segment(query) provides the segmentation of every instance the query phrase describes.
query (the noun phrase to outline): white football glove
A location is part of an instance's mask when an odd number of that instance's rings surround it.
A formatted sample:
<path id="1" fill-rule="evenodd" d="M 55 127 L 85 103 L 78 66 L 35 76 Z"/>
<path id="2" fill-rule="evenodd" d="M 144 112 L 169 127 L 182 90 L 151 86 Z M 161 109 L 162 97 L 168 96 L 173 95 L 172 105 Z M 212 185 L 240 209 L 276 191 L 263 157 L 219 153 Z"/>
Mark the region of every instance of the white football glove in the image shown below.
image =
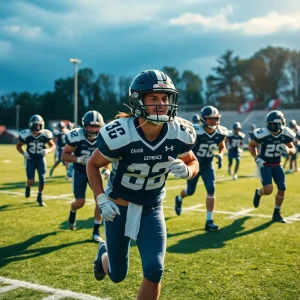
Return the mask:
<path id="1" fill-rule="evenodd" d="M 289 150 L 287 146 L 284 144 L 280 144 L 279 148 L 281 152 L 281 154 L 289 154 Z"/>
<path id="2" fill-rule="evenodd" d="M 76 162 L 81 164 L 86 165 L 88 161 L 89 157 L 90 156 L 84 155 L 76 158 Z"/>
<path id="3" fill-rule="evenodd" d="M 23 155 L 25 158 L 29 160 L 30 158 L 31 160 L 31 157 L 29 153 L 28 152 L 24 152 Z"/>
<path id="4" fill-rule="evenodd" d="M 113 201 L 109 200 L 107 196 L 103 193 L 99 195 L 98 195 L 96 199 L 97 204 L 99 207 L 101 211 L 101 215 L 104 220 L 107 221 L 113 221 L 114 217 L 115 219 L 116 214 L 120 215 L 120 212 L 118 207 Z"/>
<path id="5" fill-rule="evenodd" d="M 40 149 L 40 153 L 43 157 L 44 156 L 49 153 L 49 150 L 47 149 L 42 149 L 41 151 Z"/>
<path id="6" fill-rule="evenodd" d="M 103 175 L 105 180 L 108 180 L 111 172 L 109 169 L 103 169 L 101 173 Z"/>
<path id="7" fill-rule="evenodd" d="M 168 164 L 168 168 L 172 174 L 176 177 L 181 177 L 179 178 L 187 179 L 191 178 L 192 174 L 188 167 L 183 161 L 179 159 L 175 159 L 169 156 L 168 155 L 168 160 L 171 162 Z"/>
<path id="8" fill-rule="evenodd" d="M 265 167 L 264 166 L 265 161 L 263 159 L 259 158 L 258 157 L 255 161 L 259 168 Z"/>

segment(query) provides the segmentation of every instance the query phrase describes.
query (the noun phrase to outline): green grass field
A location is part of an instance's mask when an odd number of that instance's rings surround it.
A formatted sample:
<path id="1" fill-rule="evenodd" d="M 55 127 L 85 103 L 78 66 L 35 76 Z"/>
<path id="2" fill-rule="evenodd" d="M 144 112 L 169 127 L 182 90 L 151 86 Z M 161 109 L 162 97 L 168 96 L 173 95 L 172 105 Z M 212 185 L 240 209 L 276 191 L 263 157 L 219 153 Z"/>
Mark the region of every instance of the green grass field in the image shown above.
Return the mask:
<path id="1" fill-rule="evenodd" d="M 181 216 L 176 216 L 173 208 L 174 198 L 185 185 L 185 180 L 170 178 L 167 182 L 167 198 L 165 204 L 165 214 L 168 232 L 168 239 L 161 299 L 242 299 L 300 299 L 300 203 L 299 195 L 300 173 L 294 173 L 286 176 L 287 184 L 287 192 L 282 211 L 283 216 L 292 217 L 287 225 L 270 222 L 274 204 L 274 195 L 263 197 L 259 208 L 251 211 L 254 189 L 260 186 L 260 179 L 253 177 L 255 165 L 247 152 L 242 158 L 239 180 L 233 181 L 226 173 L 227 156 L 224 160 L 224 168 L 217 172 L 217 205 L 214 220 L 221 228 L 220 232 L 208 233 L 203 230 L 205 219 L 205 207 L 201 205 L 182 212 Z M 70 204 L 73 198 L 71 182 L 66 180 L 63 165 L 55 170 L 53 178 L 47 179 L 44 192 L 47 207 L 39 207 L 36 202 L 37 185 L 32 188 L 32 196 L 28 199 L 24 198 L 25 174 L 22 157 L 13 146 L 2 146 L 0 148 L 0 224 L 1 228 L 0 249 L 0 299 L 49 299 L 87 299 L 135 299 L 142 277 L 141 263 L 136 246 L 133 242 L 131 248 L 129 275 L 122 283 L 114 284 L 107 277 L 99 283 L 94 279 L 92 269 L 97 247 L 91 240 L 94 207 L 91 190 L 87 194 L 87 204 L 77 214 L 77 231 L 69 231 L 67 223 Z M 186 208 L 205 203 L 205 189 L 201 182 L 194 196 L 185 199 L 183 206 Z M 65 293 L 63 298 L 50 289 L 69 291 L 74 293 Z M 23 281 L 19 288 L 11 289 L 15 283 L 8 280 Z M 47 156 L 48 162 L 48 171 L 53 162 L 53 154 Z"/>

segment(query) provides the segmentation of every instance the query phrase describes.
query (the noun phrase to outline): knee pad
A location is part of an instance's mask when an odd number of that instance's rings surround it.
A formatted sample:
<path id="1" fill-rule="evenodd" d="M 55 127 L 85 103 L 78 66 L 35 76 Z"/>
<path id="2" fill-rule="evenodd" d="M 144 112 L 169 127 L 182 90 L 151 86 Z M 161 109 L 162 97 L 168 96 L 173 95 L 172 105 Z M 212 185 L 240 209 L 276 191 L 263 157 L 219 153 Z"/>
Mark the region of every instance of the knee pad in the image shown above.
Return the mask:
<path id="1" fill-rule="evenodd" d="M 215 182 L 205 182 L 205 187 L 208 195 L 209 194 L 215 194 Z"/>
<path id="2" fill-rule="evenodd" d="M 160 265 L 154 266 L 149 267 L 144 270 L 144 277 L 149 281 L 155 283 L 159 283 L 161 281 L 163 273 L 163 267 Z"/>
<path id="3" fill-rule="evenodd" d="M 285 182 L 281 182 L 278 184 L 277 185 L 278 190 L 285 191 L 286 190 L 286 186 Z"/>

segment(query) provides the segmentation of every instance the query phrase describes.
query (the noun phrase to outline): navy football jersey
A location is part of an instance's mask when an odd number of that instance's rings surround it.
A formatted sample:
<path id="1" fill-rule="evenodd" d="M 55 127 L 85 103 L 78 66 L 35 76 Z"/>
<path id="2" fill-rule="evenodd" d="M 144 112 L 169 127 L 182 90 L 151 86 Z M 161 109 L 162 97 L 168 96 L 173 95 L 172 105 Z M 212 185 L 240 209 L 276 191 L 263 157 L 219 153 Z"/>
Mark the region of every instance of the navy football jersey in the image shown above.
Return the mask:
<path id="1" fill-rule="evenodd" d="M 162 132 L 160 136 L 157 140 L 150 142 L 145 139 L 142 131 L 138 123 L 138 118 L 132 117 L 128 118 L 123 118 L 113 121 L 102 127 L 97 139 L 97 146 L 102 155 L 112 162 L 112 169 L 107 187 L 106 192 L 111 198 L 115 199 L 119 197 L 131 202 L 142 205 L 149 205 L 157 201 L 164 192 L 165 181 L 168 175 L 168 165 L 169 163 L 168 156 L 175 158 L 186 155 L 192 148 L 196 139 L 196 135 L 191 123 L 181 118 L 176 118 L 173 122 L 164 123 Z"/>
<path id="2" fill-rule="evenodd" d="M 27 149 L 26 150 L 29 154 L 31 159 L 34 160 L 42 158 L 44 156 L 40 153 L 42 149 L 46 149 L 46 145 L 53 137 L 52 132 L 46 129 L 41 130 L 40 134 L 37 136 L 33 135 L 31 130 L 29 129 L 24 129 L 26 130 L 21 131 L 19 135 L 19 140 L 23 143 L 27 145 Z"/>
<path id="3" fill-rule="evenodd" d="M 245 137 L 245 134 L 241 132 L 238 132 L 238 134 L 235 134 L 234 131 L 232 131 L 230 130 L 228 135 L 227 138 L 228 143 L 230 147 L 230 151 L 237 152 L 238 152 L 238 149 L 243 145 L 243 141 Z"/>
<path id="4" fill-rule="evenodd" d="M 58 131 L 55 133 L 54 134 L 57 139 L 56 142 L 57 148 L 63 148 L 66 144 L 66 135 L 67 135 L 69 131 L 67 130 L 66 130 L 62 132 Z"/>
<path id="5" fill-rule="evenodd" d="M 204 126 L 199 126 L 195 127 L 194 127 L 196 131 L 197 137 L 196 143 L 194 149 L 193 147 L 193 152 L 194 152 L 200 164 L 207 164 L 212 162 L 214 154 L 214 150 L 218 149 L 218 145 L 228 136 L 228 130 L 226 127 L 219 125 L 215 131 L 211 134 L 207 133 L 203 127 Z"/>
<path id="6" fill-rule="evenodd" d="M 97 147 L 97 141 L 96 139 L 92 140 L 88 140 L 85 136 L 82 128 L 76 128 L 72 130 L 66 135 L 66 144 L 70 145 L 71 147 L 75 147 L 74 156 L 79 157 L 85 155 L 90 156 Z M 73 164 L 73 169 L 77 170 L 81 172 L 86 173 L 86 166 L 82 164 L 75 162 Z"/>
<path id="7" fill-rule="evenodd" d="M 285 126 L 281 133 L 275 136 L 276 135 L 271 134 L 267 128 L 259 128 L 255 130 L 253 134 L 254 136 L 254 140 L 261 145 L 261 148 L 259 156 L 261 158 L 268 164 L 279 164 L 281 160 L 282 150 L 282 144 L 292 143 L 295 137 L 295 133 L 290 129 Z"/>

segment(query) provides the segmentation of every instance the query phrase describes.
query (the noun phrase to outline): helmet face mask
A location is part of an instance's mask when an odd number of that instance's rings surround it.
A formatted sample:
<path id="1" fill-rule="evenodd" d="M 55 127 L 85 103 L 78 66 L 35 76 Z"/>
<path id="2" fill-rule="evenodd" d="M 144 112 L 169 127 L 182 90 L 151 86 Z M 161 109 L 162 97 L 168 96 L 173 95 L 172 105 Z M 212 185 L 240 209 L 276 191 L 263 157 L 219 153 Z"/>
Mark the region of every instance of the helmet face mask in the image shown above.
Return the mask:
<path id="1" fill-rule="evenodd" d="M 132 113 L 136 116 L 147 120 L 155 124 L 162 124 L 173 120 L 177 114 L 177 100 L 178 93 L 173 83 L 169 77 L 161 71 L 155 70 L 148 70 L 141 73 L 135 77 L 131 84 L 129 88 L 129 105 Z M 144 103 L 144 99 L 145 95 L 151 93 L 166 93 L 168 97 L 168 104 L 153 104 L 149 105 Z M 166 108 L 167 114 L 158 114 L 159 108 L 163 106 Z M 150 111 L 152 106 L 157 113 L 152 114 L 148 112 Z"/>
<path id="2" fill-rule="evenodd" d="M 44 128 L 44 122 L 43 118 L 39 115 L 33 115 L 30 119 L 28 124 L 31 131 L 35 133 L 40 133 Z"/>
<path id="3" fill-rule="evenodd" d="M 212 106 L 206 106 L 202 108 L 200 112 L 200 122 L 204 128 L 208 128 L 214 130 L 217 128 L 220 123 L 220 120 L 221 116 L 219 113 L 218 109 Z M 212 124 L 211 120 L 215 120 L 215 124 Z"/>
<path id="4" fill-rule="evenodd" d="M 105 125 L 102 115 L 98 112 L 94 110 L 90 111 L 89 111 L 83 116 L 82 121 L 82 123 L 84 134 L 87 138 L 93 139 L 97 138 L 100 128 Z M 89 132 L 87 126 L 96 128 L 98 129 L 94 132 L 90 131 Z"/>
<path id="5" fill-rule="evenodd" d="M 273 133 L 279 133 L 284 129 L 286 122 L 284 116 L 282 112 L 277 110 L 276 110 L 269 112 L 266 117 L 266 125 L 268 130 Z"/>

